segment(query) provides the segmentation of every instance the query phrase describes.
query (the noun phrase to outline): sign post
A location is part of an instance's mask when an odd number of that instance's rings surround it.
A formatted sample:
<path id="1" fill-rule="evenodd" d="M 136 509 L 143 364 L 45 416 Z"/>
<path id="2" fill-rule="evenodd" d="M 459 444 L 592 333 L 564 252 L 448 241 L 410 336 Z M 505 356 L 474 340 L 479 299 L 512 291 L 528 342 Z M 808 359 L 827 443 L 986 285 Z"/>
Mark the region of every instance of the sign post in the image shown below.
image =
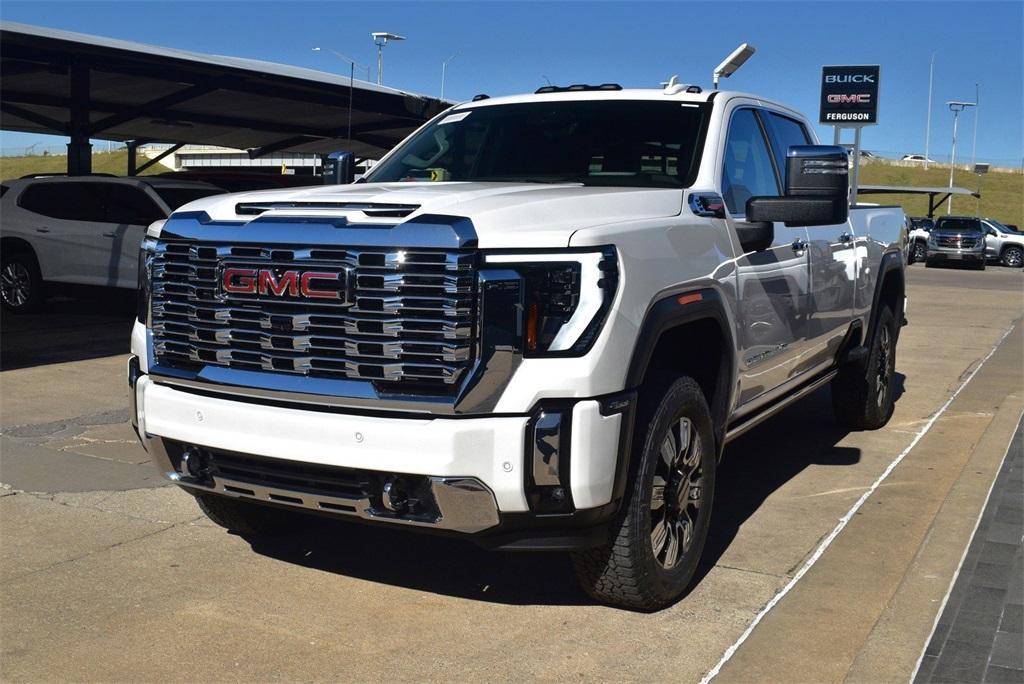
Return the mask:
<path id="1" fill-rule="evenodd" d="M 822 72 L 819 122 L 834 126 L 834 144 L 839 145 L 842 129 L 854 129 L 853 161 L 850 206 L 856 206 L 859 181 L 859 169 L 861 153 L 861 129 L 865 126 L 877 124 L 880 65 L 860 65 L 856 66 L 822 66 Z"/>

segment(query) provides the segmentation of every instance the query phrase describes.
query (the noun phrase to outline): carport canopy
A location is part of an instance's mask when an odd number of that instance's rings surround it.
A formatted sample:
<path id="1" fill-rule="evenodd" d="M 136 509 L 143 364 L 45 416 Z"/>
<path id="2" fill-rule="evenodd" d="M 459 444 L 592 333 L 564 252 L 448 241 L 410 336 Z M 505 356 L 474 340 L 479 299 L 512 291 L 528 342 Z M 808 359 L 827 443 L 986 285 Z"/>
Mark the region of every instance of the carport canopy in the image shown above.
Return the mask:
<path id="1" fill-rule="evenodd" d="M 85 174 L 91 171 L 91 138 L 129 143 L 131 167 L 136 146 L 144 143 L 205 144 L 248 150 L 253 157 L 280 151 L 323 154 L 344 149 L 361 158 L 377 159 L 422 123 L 449 106 L 444 101 L 362 81 L 341 75 L 257 60 L 203 54 L 8 22 L 0 22 L 0 114 L 0 126 L 5 130 L 68 136 L 68 174 Z M 347 138 L 351 101 L 351 141 Z"/>
<path id="2" fill-rule="evenodd" d="M 980 198 L 980 192 L 973 191 L 965 188 L 953 186 L 945 187 L 883 186 L 877 185 L 858 186 L 858 194 L 927 194 L 929 207 L 927 216 L 932 219 L 936 208 L 948 199 L 952 195 L 965 195 Z"/>

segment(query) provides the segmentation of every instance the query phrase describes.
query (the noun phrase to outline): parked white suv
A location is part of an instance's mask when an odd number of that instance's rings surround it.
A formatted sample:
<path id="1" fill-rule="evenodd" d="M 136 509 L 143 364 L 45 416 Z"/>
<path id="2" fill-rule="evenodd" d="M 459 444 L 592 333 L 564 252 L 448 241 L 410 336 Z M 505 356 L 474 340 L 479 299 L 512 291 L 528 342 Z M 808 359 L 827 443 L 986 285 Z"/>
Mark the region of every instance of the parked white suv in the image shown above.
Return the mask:
<path id="1" fill-rule="evenodd" d="M 167 218 L 177 207 L 199 198 L 224 193 L 222 189 L 206 183 L 161 179 L 91 176 L 61 177 L 32 177 L 3 182 L 0 191 L 0 294 L 5 309 L 15 312 L 31 311 L 44 300 L 50 283 L 125 288 L 137 287 L 138 253 L 146 227 L 154 221 Z"/>

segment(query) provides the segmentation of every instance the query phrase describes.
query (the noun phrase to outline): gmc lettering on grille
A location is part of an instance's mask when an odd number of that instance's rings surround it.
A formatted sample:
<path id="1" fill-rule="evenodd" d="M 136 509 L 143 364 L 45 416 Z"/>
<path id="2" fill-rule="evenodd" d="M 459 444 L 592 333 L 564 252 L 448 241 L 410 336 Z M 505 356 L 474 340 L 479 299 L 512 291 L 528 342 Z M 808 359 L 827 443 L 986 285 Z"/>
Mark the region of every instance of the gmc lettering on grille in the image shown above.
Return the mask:
<path id="1" fill-rule="evenodd" d="M 345 281 L 341 272 L 287 270 L 279 272 L 269 269 L 237 268 L 223 268 L 221 280 L 221 289 L 225 293 L 284 297 L 284 296 L 340 300 L 345 299 Z M 342 284 L 334 289 L 325 289 L 324 285 L 330 282 Z"/>

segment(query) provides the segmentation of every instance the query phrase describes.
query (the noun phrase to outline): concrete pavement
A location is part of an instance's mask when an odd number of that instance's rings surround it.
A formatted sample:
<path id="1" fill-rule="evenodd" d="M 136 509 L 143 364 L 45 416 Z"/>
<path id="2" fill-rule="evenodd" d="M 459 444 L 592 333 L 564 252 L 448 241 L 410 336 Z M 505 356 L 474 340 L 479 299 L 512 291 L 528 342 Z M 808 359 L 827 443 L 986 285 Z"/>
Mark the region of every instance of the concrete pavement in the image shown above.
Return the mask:
<path id="1" fill-rule="evenodd" d="M 1024 273 L 995 268 L 982 272 L 910 268 L 910 324 L 902 333 L 897 362 L 902 391 L 891 424 L 877 432 L 845 434 L 834 426 L 825 389 L 729 445 L 722 468 L 706 562 L 691 593 L 670 609 L 647 616 L 593 605 L 576 589 L 567 561 L 560 556 L 489 554 L 457 541 L 341 523 L 319 523 L 309 533 L 282 543 L 251 542 L 226 533 L 201 518 L 190 496 L 155 479 L 124 423 L 123 355 L 105 346 L 106 331 L 121 319 L 97 314 L 97 333 L 79 330 L 80 339 L 95 341 L 95 358 L 67 358 L 65 349 L 43 348 L 39 364 L 29 349 L 61 334 L 58 322 L 45 318 L 14 330 L 17 368 L 0 373 L 0 482 L 0 611 L 3 679 L 175 680 L 308 679 L 647 679 L 700 680 L 735 646 L 720 675 L 723 680 L 908 680 L 924 647 L 1022 408 L 1021 329 L 1013 331 L 812 565 L 807 565 L 837 524 L 892 465 L 1022 314 Z M 762 612 L 802 570 L 799 582 L 766 613 Z M 4 321 L 5 360 L 11 343 L 9 318 Z M 760 623 L 736 645 L 760 614 Z"/>

